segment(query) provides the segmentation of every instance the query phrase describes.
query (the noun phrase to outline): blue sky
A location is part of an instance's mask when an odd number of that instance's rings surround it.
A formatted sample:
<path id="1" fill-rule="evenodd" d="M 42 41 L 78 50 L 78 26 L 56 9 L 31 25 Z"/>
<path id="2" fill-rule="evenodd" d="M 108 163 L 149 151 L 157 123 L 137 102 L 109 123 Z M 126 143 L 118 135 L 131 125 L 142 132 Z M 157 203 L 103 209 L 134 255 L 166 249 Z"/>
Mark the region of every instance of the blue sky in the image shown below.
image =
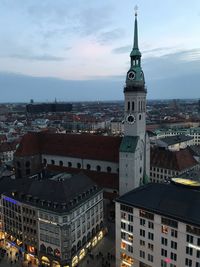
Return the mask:
<path id="1" fill-rule="evenodd" d="M 200 1 L 172 0 L 163 1 L 157 0 L 118 0 L 59 0 L 55 1 L 51 0 L 0 0 L 0 102 L 9 101 L 28 101 L 32 98 L 36 101 L 50 101 L 54 99 L 70 101 L 77 100 L 112 100 L 123 99 L 123 87 L 126 73 L 129 67 L 129 54 L 132 46 L 134 18 L 134 6 L 138 4 L 139 44 L 143 56 L 142 60 L 148 91 L 148 98 L 199 98 L 200 76 L 200 36 L 199 32 L 200 18 Z"/>

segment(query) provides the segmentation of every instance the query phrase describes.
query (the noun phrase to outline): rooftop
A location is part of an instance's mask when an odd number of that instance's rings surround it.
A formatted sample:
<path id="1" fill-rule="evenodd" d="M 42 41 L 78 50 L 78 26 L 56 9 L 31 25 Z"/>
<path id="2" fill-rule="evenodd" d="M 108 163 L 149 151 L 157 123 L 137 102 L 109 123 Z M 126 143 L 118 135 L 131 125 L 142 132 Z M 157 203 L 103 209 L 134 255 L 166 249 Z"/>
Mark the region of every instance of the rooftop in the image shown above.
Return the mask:
<path id="1" fill-rule="evenodd" d="M 23 203 L 27 203 L 44 209 L 51 210 L 55 212 L 67 212 L 84 202 L 93 195 L 100 191 L 101 189 L 97 187 L 95 183 L 87 176 L 80 173 L 75 175 L 67 176 L 63 179 L 59 179 L 58 177 L 54 179 L 39 180 L 29 179 L 21 179 L 10 181 L 10 185 L 7 187 L 8 181 L 4 179 L 0 181 L 0 185 L 1 191 L 7 197 L 17 200 Z"/>
<path id="2" fill-rule="evenodd" d="M 151 166 L 156 167 L 178 171 L 182 171 L 191 168 L 196 165 L 199 163 L 194 159 L 192 154 L 188 148 L 184 149 L 182 149 L 179 151 L 172 151 L 166 150 L 162 148 L 156 147 L 152 147 L 150 152 L 151 154 L 150 158 L 151 164 Z"/>
<path id="3" fill-rule="evenodd" d="M 83 134 L 60 134 L 44 132 L 36 133 L 32 133 L 24 135 L 15 155 L 18 156 L 29 156 L 39 154 L 56 155 L 72 157 L 90 159 L 108 161 L 114 162 L 118 162 L 119 158 L 119 149 L 122 138 L 121 137 L 103 136 L 99 135 Z"/>
<path id="4" fill-rule="evenodd" d="M 137 208 L 144 209 L 157 214 L 169 217 L 182 222 L 194 225 L 200 227 L 200 215 L 199 211 L 200 201 L 200 191 L 195 188 L 189 188 L 185 186 L 172 184 L 165 184 L 151 183 L 144 186 L 135 189 L 122 196 L 116 200 L 117 202 L 129 205 Z"/>
<path id="5" fill-rule="evenodd" d="M 161 141 L 165 143 L 169 146 L 182 143 L 193 139 L 193 137 L 181 134 L 182 135 L 170 136 L 164 138 L 158 139 Z"/>

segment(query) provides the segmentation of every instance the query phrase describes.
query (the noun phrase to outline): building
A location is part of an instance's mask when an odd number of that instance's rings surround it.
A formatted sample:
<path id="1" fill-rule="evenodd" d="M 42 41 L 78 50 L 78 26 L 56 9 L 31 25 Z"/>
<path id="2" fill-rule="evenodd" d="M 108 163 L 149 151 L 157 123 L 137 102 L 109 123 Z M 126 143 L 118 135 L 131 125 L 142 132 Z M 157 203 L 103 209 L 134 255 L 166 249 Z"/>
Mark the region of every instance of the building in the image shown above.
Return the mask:
<path id="1" fill-rule="evenodd" d="M 152 183 L 135 189 L 116 200 L 116 267 L 153 267 L 157 266 L 166 267 L 180 267 L 184 266 L 193 267 L 200 267 L 200 217 L 199 213 L 200 191 L 200 183 L 196 181 L 180 179 L 174 179 L 172 184 L 160 184 Z"/>
<path id="2" fill-rule="evenodd" d="M 76 134 L 60 134 L 38 133 L 29 133 L 24 136 L 15 154 L 16 178 L 27 177 L 41 172 L 45 169 L 53 168 L 61 172 L 65 170 L 76 172 L 81 170 L 89 175 L 99 185 L 104 188 L 109 198 L 114 198 L 118 194 L 123 194 L 143 184 L 149 175 L 150 161 L 150 148 L 148 135 L 146 132 L 146 91 L 144 75 L 141 66 L 141 54 L 138 47 L 138 37 L 137 18 L 135 18 L 134 44 L 130 56 L 130 68 L 126 76 L 126 84 L 124 88 L 125 103 L 124 104 L 124 137 L 112 136 L 101 136 L 85 134 L 78 135 Z"/>
<path id="3" fill-rule="evenodd" d="M 9 182 L 11 186 L 5 185 L 5 181 L 0 181 L 1 191 L 1 225 L 1 237 L 14 246 L 23 252 L 24 258 L 32 262 L 54 267 L 65 266 L 72 267 L 78 265 L 79 261 L 103 238 L 104 223 L 103 222 L 103 193 L 102 189 L 97 187 L 88 177 L 82 174 L 75 175 L 63 174 L 47 180 L 21 179 Z"/>
<path id="4" fill-rule="evenodd" d="M 184 135 L 176 135 L 174 136 L 170 136 L 162 138 L 156 140 L 154 144 L 159 147 L 161 147 L 171 151 L 181 151 L 179 150 L 184 149 L 188 146 L 189 146 L 193 145 L 194 141 L 193 140 L 194 138 L 190 136 Z"/>
<path id="5" fill-rule="evenodd" d="M 13 160 L 15 151 L 16 151 L 17 143 L 18 142 L 14 141 L 12 142 L 4 142 L 0 144 L 0 161 L 3 163 L 11 162 Z"/>
<path id="6" fill-rule="evenodd" d="M 192 170 L 196 170 L 199 169 L 199 162 L 194 158 L 193 154 L 189 148 L 182 149 L 178 151 L 173 151 L 165 149 L 158 147 L 152 147 L 151 149 L 150 164 L 150 181 L 153 182 L 159 183 L 163 183 L 170 180 L 173 177 L 182 175 L 182 174 Z"/>
<path id="7" fill-rule="evenodd" d="M 43 103 L 39 104 L 30 104 L 26 105 L 26 109 L 27 113 L 37 114 L 37 113 L 60 112 L 68 112 L 72 110 L 72 104 L 62 103 Z"/>
<path id="8" fill-rule="evenodd" d="M 153 132 L 155 133 L 157 138 L 163 138 L 169 136 L 181 135 L 185 135 L 189 136 L 193 138 L 193 144 L 195 145 L 199 145 L 200 143 L 200 127 L 196 127 L 186 128 L 183 127 L 179 128 L 175 127 L 177 128 L 167 127 L 169 128 L 158 129 Z"/>

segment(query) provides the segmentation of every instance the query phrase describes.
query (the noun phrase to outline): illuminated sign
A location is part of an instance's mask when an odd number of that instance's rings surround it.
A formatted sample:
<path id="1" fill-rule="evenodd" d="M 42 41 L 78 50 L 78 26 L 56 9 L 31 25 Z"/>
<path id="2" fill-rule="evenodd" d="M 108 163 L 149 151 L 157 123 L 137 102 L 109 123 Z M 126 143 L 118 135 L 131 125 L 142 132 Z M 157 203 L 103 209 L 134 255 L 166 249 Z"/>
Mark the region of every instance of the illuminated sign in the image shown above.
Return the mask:
<path id="1" fill-rule="evenodd" d="M 51 224 L 55 225 L 59 225 L 57 223 L 47 220 L 39 218 L 39 221 Z"/>
<path id="2" fill-rule="evenodd" d="M 3 196 L 3 199 L 10 202 L 14 204 L 18 204 L 19 203 L 15 200 L 5 196 Z"/>

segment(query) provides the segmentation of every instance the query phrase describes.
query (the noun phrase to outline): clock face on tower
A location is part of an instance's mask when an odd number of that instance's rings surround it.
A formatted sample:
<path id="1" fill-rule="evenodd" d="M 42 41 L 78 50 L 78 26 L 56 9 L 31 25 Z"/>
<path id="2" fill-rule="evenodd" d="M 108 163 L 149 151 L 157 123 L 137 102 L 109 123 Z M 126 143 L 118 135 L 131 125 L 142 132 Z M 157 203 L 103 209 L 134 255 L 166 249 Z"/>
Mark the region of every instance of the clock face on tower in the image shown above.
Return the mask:
<path id="1" fill-rule="evenodd" d="M 128 74 L 128 79 L 130 80 L 134 80 L 136 75 L 134 71 L 130 71 Z"/>
<path id="2" fill-rule="evenodd" d="M 134 115 L 130 114 L 128 115 L 127 115 L 126 119 L 127 123 L 132 124 L 136 123 L 135 122 L 135 118 Z"/>

